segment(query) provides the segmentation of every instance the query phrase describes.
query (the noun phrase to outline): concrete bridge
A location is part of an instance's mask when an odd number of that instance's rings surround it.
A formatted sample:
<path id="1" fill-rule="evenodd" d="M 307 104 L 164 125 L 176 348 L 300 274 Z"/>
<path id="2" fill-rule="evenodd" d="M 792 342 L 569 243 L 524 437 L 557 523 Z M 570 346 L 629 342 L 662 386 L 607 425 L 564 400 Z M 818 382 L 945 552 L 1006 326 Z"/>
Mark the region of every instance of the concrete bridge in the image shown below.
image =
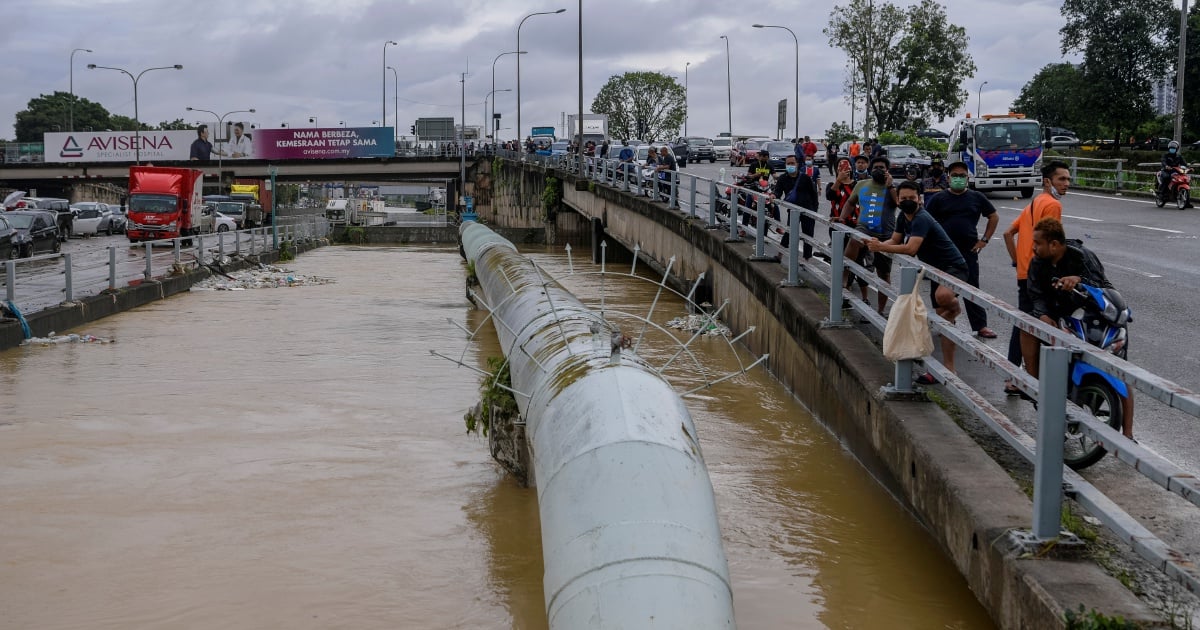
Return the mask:
<path id="1" fill-rule="evenodd" d="M 703 289 L 710 292 L 712 304 L 730 303 L 720 316 L 736 331 L 751 330 L 743 340 L 754 354 L 770 354 L 769 367 L 842 441 L 849 450 L 923 522 L 1001 628 L 1061 628 L 1064 612 L 1085 605 L 1102 613 L 1152 623 L 1156 616 L 1127 589 L 1088 558 L 1032 557 L 1020 547 L 1006 543 L 1008 532 L 1031 527 L 1031 500 L 1012 477 L 968 436 L 942 406 L 921 398 L 888 399 L 879 392 L 893 380 L 893 364 L 884 359 L 872 338 L 855 328 L 821 326 L 829 311 L 827 296 L 811 288 L 783 286 L 787 271 L 774 261 L 756 260 L 753 242 L 727 242 L 727 232 L 708 229 L 706 221 L 606 185 L 535 163 L 502 160 L 480 163 L 469 178 L 465 193 L 475 195 L 476 210 L 487 223 L 508 228 L 543 228 L 554 242 L 607 239 L 639 253 L 642 260 L 661 272 L 673 256 L 672 279 L 684 293 L 703 274 Z"/>

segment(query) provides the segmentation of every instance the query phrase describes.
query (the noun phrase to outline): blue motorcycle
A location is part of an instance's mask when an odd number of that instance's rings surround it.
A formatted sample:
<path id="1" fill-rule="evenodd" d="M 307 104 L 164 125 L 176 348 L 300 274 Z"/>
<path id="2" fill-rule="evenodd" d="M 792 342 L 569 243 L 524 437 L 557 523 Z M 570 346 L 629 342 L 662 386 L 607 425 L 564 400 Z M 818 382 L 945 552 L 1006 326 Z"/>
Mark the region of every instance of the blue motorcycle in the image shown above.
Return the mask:
<path id="1" fill-rule="evenodd" d="M 1128 325 L 1132 320 L 1132 313 L 1117 290 L 1078 284 L 1071 293 L 1074 308 L 1070 315 L 1060 319 L 1060 326 L 1082 340 L 1123 359 L 1127 357 Z M 1130 394 L 1125 383 L 1102 371 L 1081 361 L 1074 361 L 1071 366 L 1068 398 L 1098 419 L 1120 432 L 1124 419 L 1124 400 Z M 1106 448 L 1080 431 L 1080 422 L 1068 420 L 1064 456 L 1065 463 L 1074 470 L 1086 468 L 1104 457 Z"/>

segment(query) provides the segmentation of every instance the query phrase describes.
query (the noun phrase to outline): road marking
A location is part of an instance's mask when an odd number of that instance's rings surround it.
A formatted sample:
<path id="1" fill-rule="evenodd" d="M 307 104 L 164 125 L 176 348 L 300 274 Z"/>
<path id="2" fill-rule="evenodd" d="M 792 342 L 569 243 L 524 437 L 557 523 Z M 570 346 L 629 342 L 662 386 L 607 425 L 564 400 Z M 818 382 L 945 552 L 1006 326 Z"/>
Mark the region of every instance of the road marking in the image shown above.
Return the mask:
<path id="1" fill-rule="evenodd" d="M 1104 222 L 1103 220 L 1089 217 L 1078 216 L 1072 215 L 1063 214 L 1062 217 L 1073 219 L 1086 221 L 1093 222 Z"/>
<path id="2" fill-rule="evenodd" d="M 1175 234 L 1183 234 L 1183 231 L 1155 227 L 1139 225 L 1129 225 L 1129 227 L 1157 231 L 1165 232 Z"/>
<path id="3" fill-rule="evenodd" d="M 1068 194 L 1071 196 L 1077 196 L 1097 198 L 1118 201 L 1126 201 L 1134 203 L 1147 204 L 1155 204 L 1154 200 L 1144 200 L 1121 196 L 1120 198 L 1113 195 L 1105 195 L 1091 194 L 1080 192 L 1072 191 Z"/>
<path id="4" fill-rule="evenodd" d="M 1123 266 L 1112 263 L 1106 263 L 1108 264 L 1105 266 L 1114 267 L 1134 273 L 1149 278 L 1162 278 L 1162 275 L 1154 274 Z"/>

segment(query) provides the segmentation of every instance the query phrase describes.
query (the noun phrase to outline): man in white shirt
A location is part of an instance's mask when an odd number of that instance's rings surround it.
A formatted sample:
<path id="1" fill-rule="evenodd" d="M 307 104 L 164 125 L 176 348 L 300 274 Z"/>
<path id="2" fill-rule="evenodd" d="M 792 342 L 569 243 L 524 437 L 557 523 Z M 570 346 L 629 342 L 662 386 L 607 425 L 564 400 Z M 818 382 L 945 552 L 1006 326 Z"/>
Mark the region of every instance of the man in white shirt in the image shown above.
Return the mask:
<path id="1" fill-rule="evenodd" d="M 232 158 L 249 158 L 253 157 L 251 138 L 244 134 L 244 126 L 242 122 L 236 122 L 233 127 L 233 137 L 229 143 L 230 154 Z"/>

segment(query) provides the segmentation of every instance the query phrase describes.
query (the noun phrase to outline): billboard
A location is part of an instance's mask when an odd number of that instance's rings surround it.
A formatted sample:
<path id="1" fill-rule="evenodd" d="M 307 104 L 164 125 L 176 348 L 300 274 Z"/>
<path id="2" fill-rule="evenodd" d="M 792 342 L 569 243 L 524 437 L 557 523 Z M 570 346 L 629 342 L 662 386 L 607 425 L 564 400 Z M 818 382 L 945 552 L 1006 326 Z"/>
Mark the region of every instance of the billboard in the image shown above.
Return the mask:
<path id="1" fill-rule="evenodd" d="M 251 156 L 257 159 L 333 159 L 350 158 L 395 157 L 394 131 L 392 127 L 362 127 L 348 128 L 331 128 L 293 129 L 254 129 L 252 140 L 253 148 Z"/>
<path id="2" fill-rule="evenodd" d="M 45 162 L 54 163 L 77 162 L 134 162 L 140 136 L 140 157 L 142 161 L 165 160 L 189 160 L 190 146 L 197 136 L 195 130 L 163 131 L 153 131 L 147 130 L 135 135 L 134 131 L 104 132 L 52 132 L 44 134 Z"/>

